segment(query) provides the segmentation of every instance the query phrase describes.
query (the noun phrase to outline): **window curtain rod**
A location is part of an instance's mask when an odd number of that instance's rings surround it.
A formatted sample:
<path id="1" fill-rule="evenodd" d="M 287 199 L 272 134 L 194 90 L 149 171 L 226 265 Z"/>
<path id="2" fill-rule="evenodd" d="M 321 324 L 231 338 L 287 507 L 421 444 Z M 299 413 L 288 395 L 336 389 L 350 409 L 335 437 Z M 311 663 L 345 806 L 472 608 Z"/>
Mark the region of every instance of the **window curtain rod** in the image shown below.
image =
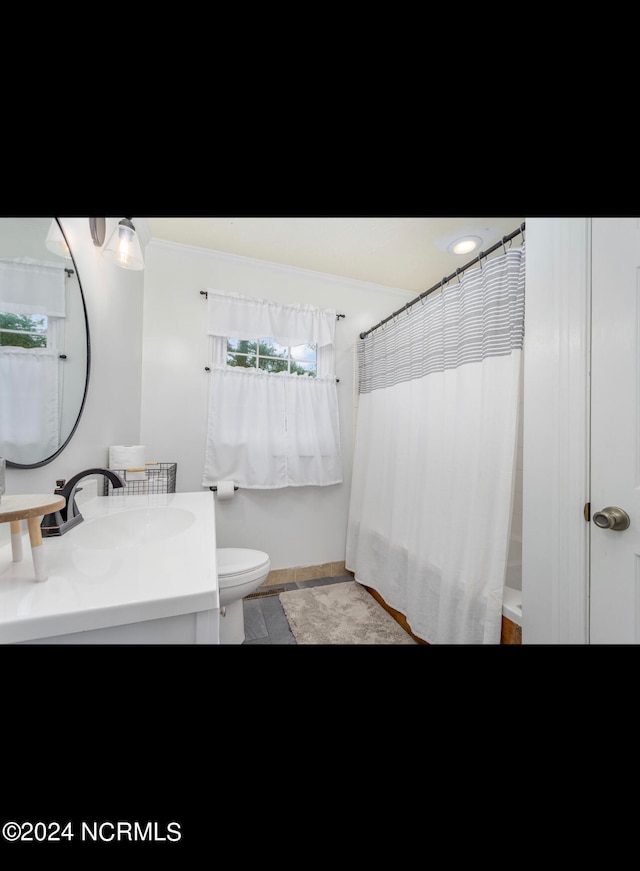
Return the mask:
<path id="1" fill-rule="evenodd" d="M 205 290 L 200 290 L 199 293 L 207 299 L 208 297 L 208 292 Z M 346 318 L 346 314 L 336 314 L 336 320 L 343 319 L 341 318 Z"/>
<path id="2" fill-rule="evenodd" d="M 522 222 L 518 228 L 509 234 L 505 236 L 498 242 L 485 251 L 480 251 L 477 257 L 467 263 L 448 276 L 443 277 L 440 281 L 393 313 L 368 330 L 360 333 L 360 339 L 364 339 L 368 335 L 374 331 L 435 291 L 443 288 L 444 284 L 455 278 L 475 264 L 480 262 L 482 257 L 486 257 L 521 233 L 524 239 L 525 222 Z"/>

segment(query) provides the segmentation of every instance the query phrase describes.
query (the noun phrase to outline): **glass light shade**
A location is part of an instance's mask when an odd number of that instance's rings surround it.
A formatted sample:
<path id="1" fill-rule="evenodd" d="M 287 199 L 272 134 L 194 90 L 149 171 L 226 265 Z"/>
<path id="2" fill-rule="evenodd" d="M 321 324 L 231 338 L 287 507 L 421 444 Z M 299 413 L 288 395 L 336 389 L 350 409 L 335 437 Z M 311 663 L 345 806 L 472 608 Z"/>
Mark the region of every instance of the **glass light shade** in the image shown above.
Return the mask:
<path id="1" fill-rule="evenodd" d="M 45 241 L 45 245 L 47 249 L 58 256 L 62 256 L 68 259 L 72 259 L 70 251 L 60 227 L 56 219 L 54 218 L 49 228 Z"/>
<path id="2" fill-rule="evenodd" d="M 102 251 L 104 255 L 111 258 L 120 266 L 127 269 L 140 270 L 145 268 L 140 245 L 134 226 L 128 218 L 124 218 L 118 224 L 110 236 Z"/>

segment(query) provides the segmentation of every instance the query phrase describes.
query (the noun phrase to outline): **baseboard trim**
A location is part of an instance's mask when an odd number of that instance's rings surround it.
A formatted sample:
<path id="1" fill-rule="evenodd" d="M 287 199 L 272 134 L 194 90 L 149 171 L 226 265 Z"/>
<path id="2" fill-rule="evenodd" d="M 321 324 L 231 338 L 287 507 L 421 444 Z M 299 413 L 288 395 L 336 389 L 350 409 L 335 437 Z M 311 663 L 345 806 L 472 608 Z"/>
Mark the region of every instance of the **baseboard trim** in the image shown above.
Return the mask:
<path id="1" fill-rule="evenodd" d="M 278 569 L 270 571 L 266 579 L 261 586 L 261 588 L 273 585 L 278 585 L 328 577 L 335 577 L 348 576 L 353 577 L 353 573 L 346 569 L 344 561 L 340 562 L 333 562 L 315 565 L 282 569 Z"/>

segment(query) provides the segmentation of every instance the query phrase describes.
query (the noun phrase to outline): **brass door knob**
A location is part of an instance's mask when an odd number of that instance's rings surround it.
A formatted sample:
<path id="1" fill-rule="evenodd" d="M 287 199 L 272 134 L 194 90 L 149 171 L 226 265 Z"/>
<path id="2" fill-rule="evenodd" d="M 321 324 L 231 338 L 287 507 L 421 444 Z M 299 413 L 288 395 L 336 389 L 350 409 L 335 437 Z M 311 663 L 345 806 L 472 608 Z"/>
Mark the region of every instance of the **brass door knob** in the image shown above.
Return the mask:
<path id="1" fill-rule="evenodd" d="M 613 506 L 605 508 L 593 514 L 593 522 L 600 528 L 621 531 L 627 529 L 630 524 L 630 519 L 628 514 L 623 509 Z"/>

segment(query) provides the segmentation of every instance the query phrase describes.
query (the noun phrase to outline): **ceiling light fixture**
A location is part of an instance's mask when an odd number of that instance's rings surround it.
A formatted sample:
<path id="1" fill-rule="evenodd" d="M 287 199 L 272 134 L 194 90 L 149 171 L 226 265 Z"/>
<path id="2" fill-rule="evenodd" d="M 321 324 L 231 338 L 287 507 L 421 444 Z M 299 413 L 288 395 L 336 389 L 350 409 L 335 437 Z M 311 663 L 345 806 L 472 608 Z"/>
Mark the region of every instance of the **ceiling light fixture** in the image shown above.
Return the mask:
<path id="1" fill-rule="evenodd" d="M 67 259 L 72 259 L 70 251 L 60 226 L 56 218 L 54 218 L 49 228 L 45 242 L 46 249 L 59 256 L 65 257 Z"/>
<path id="2" fill-rule="evenodd" d="M 102 253 L 113 260 L 120 266 L 127 269 L 140 270 L 144 268 L 144 263 L 140 244 L 131 218 L 124 217 L 117 225 L 103 249 Z"/>
<path id="3" fill-rule="evenodd" d="M 447 250 L 450 254 L 458 255 L 469 254 L 481 245 L 483 240 L 479 237 L 474 235 L 469 235 L 458 239 L 448 245 Z"/>

